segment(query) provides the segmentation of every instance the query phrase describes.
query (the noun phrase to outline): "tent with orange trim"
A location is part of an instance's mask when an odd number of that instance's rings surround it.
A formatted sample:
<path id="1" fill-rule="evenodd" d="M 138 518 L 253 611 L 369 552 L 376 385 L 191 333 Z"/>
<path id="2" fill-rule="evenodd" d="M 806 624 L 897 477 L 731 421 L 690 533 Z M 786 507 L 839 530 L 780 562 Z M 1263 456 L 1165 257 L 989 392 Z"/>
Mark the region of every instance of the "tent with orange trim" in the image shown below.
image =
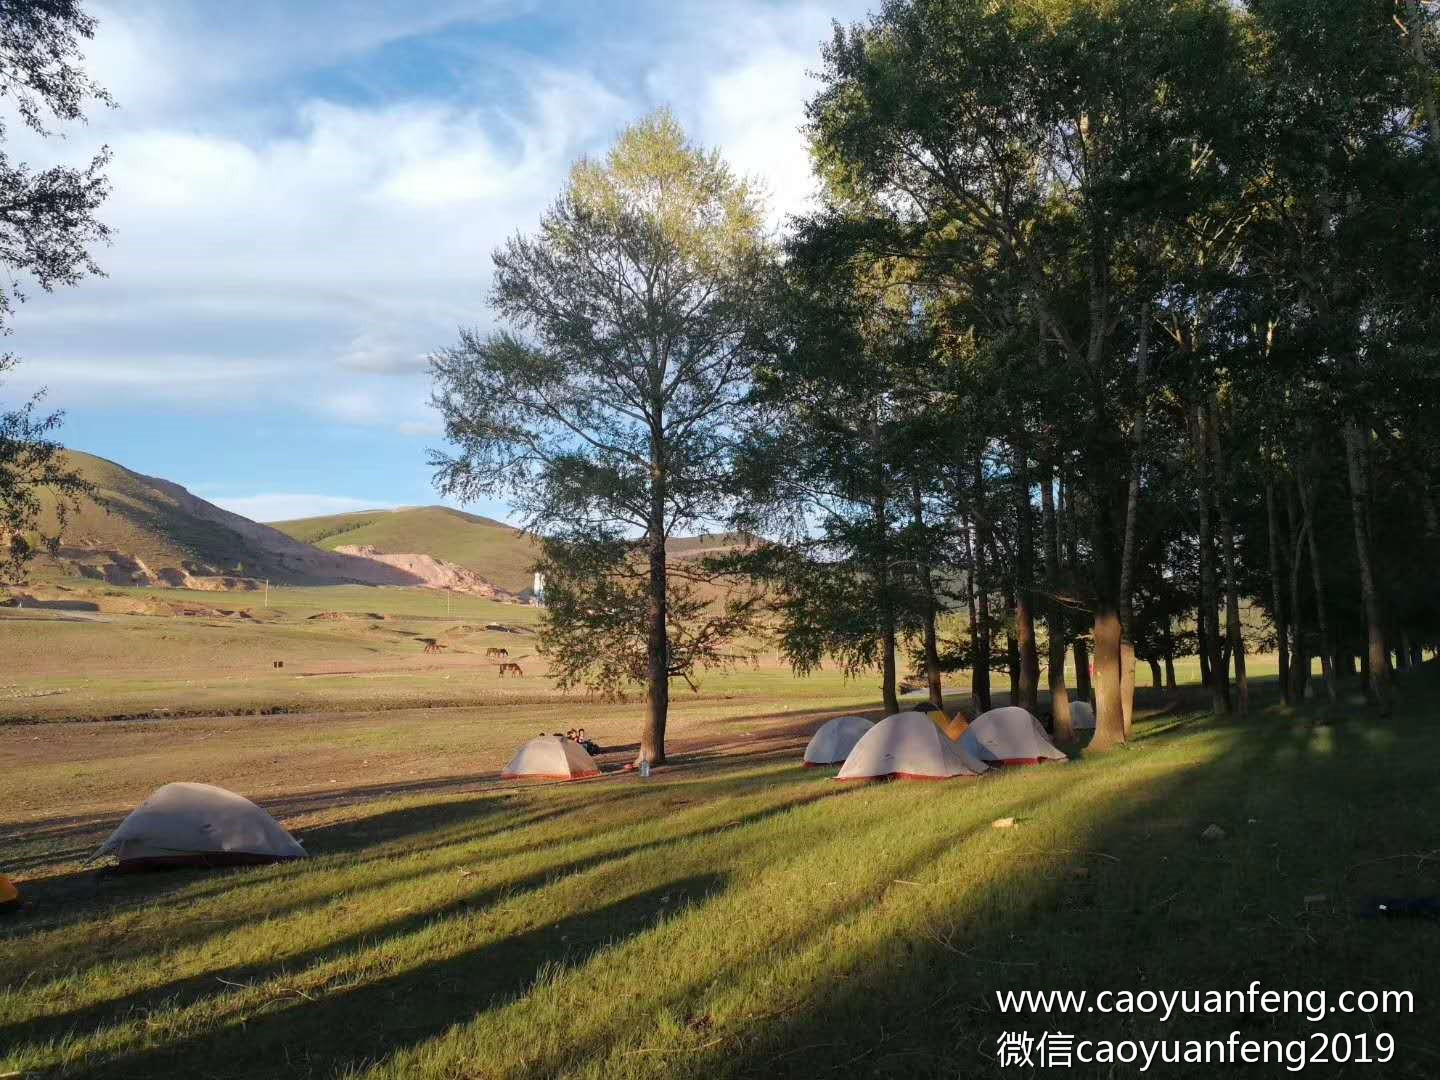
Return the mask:
<path id="1" fill-rule="evenodd" d="M 922 712 L 905 712 L 890 716 L 875 725 L 862 737 L 848 756 L 836 779 L 844 781 L 886 780 L 945 780 L 984 773 L 989 767 L 968 752 L 961 742 L 953 742 Z"/>
<path id="2" fill-rule="evenodd" d="M 842 716 L 829 719 L 814 733 L 805 750 L 804 767 L 817 767 L 843 763 L 859 741 L 874 725 L 870 720 L 857 716 Z"/>
<path id="3" fill-rule="evenodd" d="M 542 735 L 528 741 L 516 754 L 501 773 L 502 779 L 575 780 L 598 776 L 600 772 L 598 765 L 586 750 L 578 742 L 560 735 Z"/>
<path id="4" fill-rule="evenodd" d="M 0 875 L 0 913 L 18 910 L 21 905 L 21 896 L 19 890 L 8 877 Z"/>
<path id="5" fill-rule="evenodd" d="M 307 857 L 304 848 L 273 818 L 253 802 L 233 792 L 208 784 L 180 782 L 163 785 L 127 816 L 87 862 L 114 855 L 122 870 L 161 866 L 219 866 L 269 863 Z"/>
<path id="6" fill-rule="evenodd" d="M 972 722 L 958 744 L 975 757 L 991 765 L 1031 765 L 1053 760 L 1066 760 L 1067 756 L 1053 745 L 1037 718 L 1020 706 L 1008 706 L 984 712 Z"/>
<path id="7" fill-rule="evenodd" d="M 928 713 L 929 717 L 946 736 L 952 741 L 958 741 L 968 728 L 970 722 L 963 712 L 958 711 L 953 718 L 947 719 L 943 712 L 937 710 Z"/>

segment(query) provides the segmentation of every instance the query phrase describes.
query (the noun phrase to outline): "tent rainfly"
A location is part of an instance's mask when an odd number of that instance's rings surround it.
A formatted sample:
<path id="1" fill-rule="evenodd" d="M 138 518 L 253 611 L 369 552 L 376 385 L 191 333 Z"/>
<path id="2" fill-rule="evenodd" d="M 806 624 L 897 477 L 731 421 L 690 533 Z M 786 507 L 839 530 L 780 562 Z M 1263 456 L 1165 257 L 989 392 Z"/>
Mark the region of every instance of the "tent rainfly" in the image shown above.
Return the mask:
<path id="1" fill-rule="evenodd" d="M 240 795 L 212 785 L 182 782 L 163 785 L 126 818 L 88 861 L 114 855 L 122 869 L 137 869 L 152 866 L 217 866 L 267 863 L 307 857 L 304 848 L 264 810 Z"/>
<path id="2" fill-rule="evenodd" d="M 806 748 L 804 755 L 804 767 L 816 767 L 843 763 L 859 740 L 874 726 L 871 721 L 857 716 L 842 716 L 833 718 L 826 722 L 815 732 Z"/>
<path id="3" fill-rule="evenodd" d="M 944 712 L 936 710 L 927 714 L 941 732 L 945 734 L 952 742 L 959 740 L 967 729 L 969 724 L 969 719 L 962 711 L 958 711 L 953 718 L 947 718 Z"/>
<path id="4" fill-rule="evenodd" d="M 917 712 L 904 712 L 887 717 L 862 736 L 847 758 L 837 777 L 841 780 L 940 780 L 977 775 L 986 771 L 988 766 L 965 750 L 962 742 L 952 742 L 927 715 Z"/>
<path id="5" fill-rule="evenodd" d="M 1071 701 L 1070 706 L 1070 712 L 1072 727 L 1076 730 L 1092 730 L 1096 727 L 1094 712 L 1088 702 L 1082 701 Z"/>
<path id="6" fill-rule="evenodd" d="M 1052 744 L 1039 721 L 1025 709 L 1015 706 L 1008 706 L 984 712 L 972 722 L 958 744 L 974 756 L 992 765 L 1029 765 L 1051 760 L 1066 760 L 1066 755 Z"/>
<path id="7" fill-rule="evenodd" d="M 542 735 L 530 740 L 520 749 L 501 773 L 503 779 L 573 780 L 598 776 L 600 771 L 596 762 L 578 742 L 559 735 Z"/>

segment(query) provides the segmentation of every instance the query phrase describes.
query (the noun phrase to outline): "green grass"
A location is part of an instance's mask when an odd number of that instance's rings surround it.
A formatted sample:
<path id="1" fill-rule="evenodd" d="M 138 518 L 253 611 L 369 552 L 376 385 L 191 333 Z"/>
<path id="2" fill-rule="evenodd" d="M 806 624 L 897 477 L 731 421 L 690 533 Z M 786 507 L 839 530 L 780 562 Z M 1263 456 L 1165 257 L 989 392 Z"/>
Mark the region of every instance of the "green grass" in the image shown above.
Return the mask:
<path id="1" fill-rule="evenodd" d="M 66 451 L 65 461 L 94 487 L 98 499 L 83 498 L 70 513 L 63 532 L 66 545 L 116 550 L 140 559 L 153 568 L 178 566 L 187 561 L 208 564 L 227 572 L 239 564 L 265 569 L 274 559 L 256 551 L 253 545 L 222 523 L 193 515 L 184 505 L 182 492 L 175 485 L 136 473 L 108 460 L 75 451 Z M 54 535 L 58 525 L 52 496 L 42 491 L 41 526 L 46 535 Z"/>
<path id="2" fill-rule="evenodd" d="M 1341 711 L 1329 727 L 1273 706 L 1242 727 L 1187 714 L 1146 723 L 1132 747 L 1067 766 L 1045 766 L 972 782 L 847 788 L 785 756 L 731 759 L 638 778 L 373 802 L 300 832 L 314 858 L 303 864 L 235 872 L 104 879 L 63 874 L 29 883 L 33 909 L 0 929 L 0 1070 L 60 1076 L 471 1077 L 955 1076 L 1022 1075 L 995 1067 L 995 1039 L 1002 1030 L 1063 1030 L 1090 1038 L 1302 1037 L 1315 1030 L 1390 1031 L 1400 1044 L 1393 1065 L 1378 1070 L 1314 1068 L 1303 1075 L 1434 1076 L 1440 1065 L 1433 924 L 1361 917 L 1377 895 L 1435 895 L 1436 767 L 1431 680 L 1408 686 L 1408 711 L 1384 725 Z M 1406 989 L 1415 992 L 1416 1015 L 1379 1017 L 1189 1016 L 1178 1018 L 998 1015 L 993 995 L 998 988 L 1233 989 L 1255 980 L 1276 989 Z M 1199 838 L 1212 821 L 1228 833 L 1219 843 Z M 1018 828 L 991 829 L 998 817 L 1016 817 Z M 1215 1067 L 1163 1075 L 1224 1075 Z"/>
<path id="3" fill-rule="evenodd" d="M 422 553 L 472 569 L 503 589 L 516 593 L 532 585 L 532 567 L 537 555 L 532 541 L 514 528 L 499 522 L 438 505 L 386 511 L 369 511 L 272 523 L 274 527 L 300 541 L 331 550 L 343 545 L 369 545 L 387 553 Z"/>

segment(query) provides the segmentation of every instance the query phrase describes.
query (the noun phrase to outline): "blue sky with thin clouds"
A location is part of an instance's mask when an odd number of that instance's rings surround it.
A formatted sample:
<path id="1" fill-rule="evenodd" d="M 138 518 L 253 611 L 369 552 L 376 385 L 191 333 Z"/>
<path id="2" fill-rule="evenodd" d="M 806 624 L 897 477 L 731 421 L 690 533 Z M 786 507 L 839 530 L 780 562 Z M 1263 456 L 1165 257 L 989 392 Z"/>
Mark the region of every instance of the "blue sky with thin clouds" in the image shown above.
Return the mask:
<path id="1" fill-rule="evenodd" d="M 521 0 L 212 3 L 205 0 L 129 0 L 91 6 L 101 23 L 88 64 L 119 102 L 61 140 L 38 141 L 12 125 L 11 152 L 35 164 L 83 160 L 101 143 L 111 146 L 114 193 L 102 216 L 116 228 L 115 243 L 96 254 L 109 277 L 31 299 L 18 309 L 7 345 L 23 362 L 0 393 L 8 403 L 44 385 L 50 406 L 66 410 L 65 443 L 182 484 L 204 497 L 261 520 L 366 507 L 436 503 L 424 452 L 442 440 L 428 397 L 423 355 L 452 341 L 459 324 L 486 327 L 490 253 L 509 233 L 533 228 L 576 156 L 602 150 L 623 126 L 660 104 L 670 104 L 695 139 L 721 149 L 737 170 L 761 179 L 770 191 L 773 219 L 804 206 L 813 187 L 799 126 L 819 48 L 833 19 L 859 19 L 867 4 L 699 0 L 616 3 Z M 504 517 L 504 506 L 481 504 L 475 511 Z"/>

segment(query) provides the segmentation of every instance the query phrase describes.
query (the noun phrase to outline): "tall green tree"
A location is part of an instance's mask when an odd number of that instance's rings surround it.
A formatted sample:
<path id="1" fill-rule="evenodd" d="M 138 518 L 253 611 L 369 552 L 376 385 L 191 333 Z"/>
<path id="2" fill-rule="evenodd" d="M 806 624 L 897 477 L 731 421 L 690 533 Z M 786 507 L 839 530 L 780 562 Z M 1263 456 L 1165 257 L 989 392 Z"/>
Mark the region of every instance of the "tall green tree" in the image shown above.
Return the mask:
<path id="1" fill-rule="evenodd" d="M 0 113 L 0 263 L 10 275 L 8 287 L 0 291 L 0 333 L 8 334 L 15 307 L 32 283 L 47 292 L 100 271 L 89 252 L 109 238 L 110 231 L 95 215 L 110 190 L 104 171 L 110 153 L 102 149 L 85 168 L 54 166 L 38 170 L 12 158 L 5 146 L 14 115 L 34 134 L 47 137 L 59 133 L 51 125 L 81 121 L 89 104 L 110 105 L 109 95 L 82 69 L 82 43 L 93 37 L 97 23 L 77 0 L 25 0 L 0 5 L 0 101 L 10 107 Z M 0 410 L 0 575 L 19 576 L 29 558 L 43 545 L 54 545 L 59 536 L 37 536 L 42 507 L 40 492 L 52 493 L 61 526 L 74 499 L 90 489 L 81 476 L 67 465 L 55 436 L 63 414 L 40 412 L 41 394 L 15 408 Z M 19 361 L 13 354 L 0 355 L 0 383 Z"/>
<path id="2" fill-rule="evenodd" d="M 496 252 L 492 306 L 508 328 L 490 335 L 471 330 L 431 359 L 434 396 L 454 451 L 432 454 L 440 489 L 464 499 L 484 495 L 507 497 L 535 531 L 578 533 L 598 541 L 632 537 L 646 562 L 644 687 L 648 706 L 639 756 L 653 763 L 664 762 L 670 679 L 675 676 L 666 545 L 669 536 L 725 516 L 732 494 L 728 479 L 737 415 L 749 391 L 751 365 L 765 338 L 768 252 L 760 198 L 717 155 L 691 145 L 671 113 L 660 111 L 627 129 L 603 159 L 578 162 L 563 192 L 532 236 L 517 236 Z M 561 670 L 585 670 L 567 650 L 603 647 L 597 639 L 552 636 Z"/>
<path id="3" fill-rule="evenodd" d="M 810 107 L 811 132 L 820 166 L 835 189 L 853 191 L 888 209 L 916 259 L 942 257 L 962 288 L 978 292 L 976 278 L 999 271 L 1019 284 L 996 301 L 1009 311 L 1029 307 L 1077 395 L 1079 452 L 1074 481 L 1085 488 L 1091 525 L 1089 550 L 1097 677 L 1097 747 L 1125 739 L 1121 689 L 1122 619 L 1127 488 L 1135 457 L 1129 434 L 1144 379 L 1136 344 L 1154 299 L 1156 236 L 1179 228 L 1199 189 L 1227 166 L 1212 150 L 1230 125 L 1237 53 L 1232 14 L 1222 0 L 1195 0 L 1159 5 L 1141 0 L 1057 0 L 1020 6 L 972 0 L 890 0 L 867 25 L 838 30 L 825 52 L 821 91 Z"/>

